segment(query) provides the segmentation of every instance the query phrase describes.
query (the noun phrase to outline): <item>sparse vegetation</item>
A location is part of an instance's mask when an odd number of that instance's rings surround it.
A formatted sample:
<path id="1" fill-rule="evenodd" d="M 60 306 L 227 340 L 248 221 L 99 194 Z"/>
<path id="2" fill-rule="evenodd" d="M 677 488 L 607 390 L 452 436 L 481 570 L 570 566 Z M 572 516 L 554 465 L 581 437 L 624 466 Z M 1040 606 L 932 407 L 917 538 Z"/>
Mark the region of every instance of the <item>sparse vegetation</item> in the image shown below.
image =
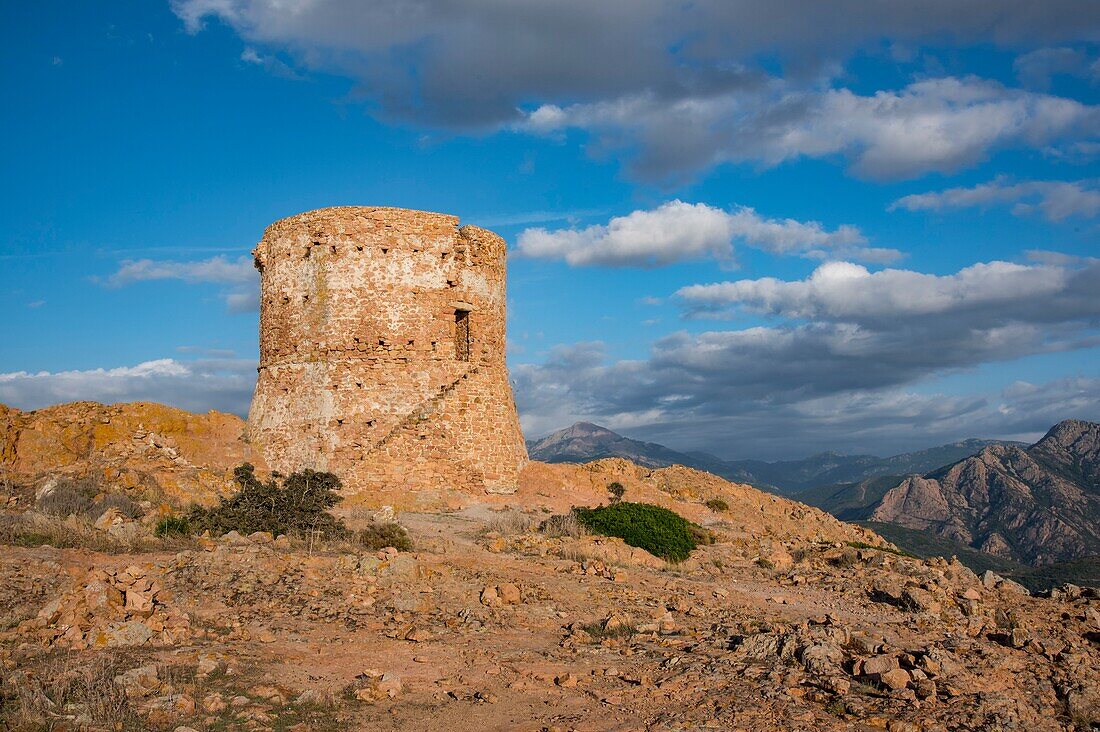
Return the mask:
<path id="1" fill-rule="evenodd" d="M 858 564 L 859 560 L 857 552 L 852 548 L 846 548 L 837 555 L 828 560 L 830 565 L 840 568 L 849 568 Z"/>
<path id="2" fill-rule="evenodd" d="M 96 518 L 106 511 L 113 508 L 116 509 L 129 519 L 139 519 L 144 513 L 139 503 L 129 496 L 123 493 L 111 493 L 104 496 L 93 505 L 91 513 L 91 518 Z"/>
<path id="3" fill-rule="evenodd" d="M 626 623 L 617 624 L 607 627 L 601 621 L 584 625 L 581 629 L 594 639 L 598 640 L 620 638 L 629 638 L 637 634 L 637 629 L 635 625 Z"/>
<path id="4" fill-rule="evenodd" d="M 533 527 L 534 521 L 531 517 L 521 511 L 507 510 L 495 514 L 487 523 L 486 529 L 491 532 L 496 532 L 505 536 L 527 533 Z"/>
<path id="5" fill-rule="evenodd" d="M 87 519 L 74 517 L 65 519 L 45 514 L 28 513 L 21 515 L 0 515 L 0 544 L 25 547 L 52 546 L 56 548 L 81 548 L 96 551 L 116 553 L 129 549 L 112 537 L 103 532 L 96 530 Z"/>
<path id="6" fill-rule="evenodd" d="M 917 556 L 905 550 L 885 545 L 881 546 L 868 544 L 864 542 L 853 541 L 845 543 L 850 547 L 854 549 L 871 549 L 890 553 L 907 558 L 917 558 Z"/>
<path id="7" fill-rule="evenodd" d="M 154 535 L 160 538 L 179 537 L 187 536 L 191 534 L 190 523 L 186 517 L 172 516 L 166 516 L 158 521 L 154 531 Z"/>
<path id="8" fill-rule="evenodd" d="M 578 538 L 586 533 L 575 512 L 572 511 L 566 514 L 553 515 L 540 523 L 539 528 L 540 532 L 554 538 L 567 537 Z"/>
<path id="9" fill-rule="evenodd" d="M 584 508 L 573 509 L 578 521 L 590 532 L 602 535 L 619 537 L 629 545 L 641 548 L 658 557 L 674 562 L 684 561 L 700 543 L 709 543 L 709 534 L 672 511 L 656 505 L 642 503 L 621 502 L 608 506 L 602 506 L 594 509 Z"/>
<path id="10" fill-rule="evenodd" d="M 86 666 L 77 666 L 73 657 L 67 654 L 53 659 L 41 673 L 1 677 L 4 683 L 0 690 L 0 727 L 11 730 L 36 730 L 55 729 L 56 722 L 63 714 L 78 710 L 82 712 L 95 728 L 135 732 L 149 728 L 132 706 L 124 690 L 114 679 L 123 670 L 119 659 L 98 655 Z"/>
<path id="11" fill-rule="evenodd" d="M 90 479 L 59 479 L 56 485 L 46 491 L 36 502 L 37 509 L 43 513 L 63 517 L 71 515 L 83 515 L 90 512 L 95 504 L 95 497 L 101 490 L 100 486 Z"/>
<path id="12" fill-rule="evenodd" d="M 36 509 L 42 513 L 63 518 L 70 516 L 97 518 L 109 509 L 116 509 L 129 519 L 141 518 L 143 511 L 137 501 L 122 492 L 106 493 L 106 488 L 91 477 L 75 479 L 61 479 L 36 502 Z"/>
<path id="13" fill-rule="evenodd" d="M 329 539 L 346 538 L 351 534 L 342 520 L 327 511 L 342 499 L 336 492 L 341 486 L 340 480 L 333 474 L 306 469 L 285 477 L 280 487 L 274 478 L 265 483 L 256 478 L 253 465 L 245 463 L 234 470 L 234 479 L 238 486 L 238 491 L 212 508 L 194 507 L 187 519 L 194 532 L 208 530 L 213 534 L 219 535 L 232 531 L 246 535 L 256 532 L 269 532 L 273 535 L 286 534 L 308 534 Z"/>
<path id="14" fill-rule="evenodd" d="M 616 481 L 609 484 L 607 487 L 608 492 L 611 496 L 610 503 L 614 505 L 620 502 L 626 491 L 625 487 L 621 483 Z"/>
<path id="15" fill-rule="evenodd" d="M 377 550 L 392 546 L 399 551 L 412 551 L 413 544 L 405 528 L 398 524 L 390 522 L 372 522 L 364 528 L 355 533 L 355 543 L 362 548 L 372 550 Z"/>
<path id="16" fill-rule="evenodd" d="M 704 504 L 707 508 L 716 513 L 721 513 L 729 511 L 729 504 L 723 499 L 715 497 L 708 500 Z"/>

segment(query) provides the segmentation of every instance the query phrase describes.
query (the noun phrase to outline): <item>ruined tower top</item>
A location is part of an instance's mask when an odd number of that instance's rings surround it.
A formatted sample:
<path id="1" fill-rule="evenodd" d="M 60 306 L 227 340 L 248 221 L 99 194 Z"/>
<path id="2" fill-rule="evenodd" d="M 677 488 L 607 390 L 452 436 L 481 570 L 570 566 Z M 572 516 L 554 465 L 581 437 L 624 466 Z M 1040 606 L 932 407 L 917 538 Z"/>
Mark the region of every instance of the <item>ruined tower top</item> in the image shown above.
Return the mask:
<path id="1" fill-rule="evenodd" d="M 459 227 L 457 216 L 390 208 L 334 207 L 300 214 L 271 224 L 253 254 L 261 276 L 260 369 L 249 418 L 251 436 L 272 468 L 285 471 L 308 467 L 336 472 L 351 492 L 385 503 L 413 503 L 419 490 L 456 490 L 510 492 L 527 457 L 505 366 L 505 242 L 492 232 L 472 226 Z"/>

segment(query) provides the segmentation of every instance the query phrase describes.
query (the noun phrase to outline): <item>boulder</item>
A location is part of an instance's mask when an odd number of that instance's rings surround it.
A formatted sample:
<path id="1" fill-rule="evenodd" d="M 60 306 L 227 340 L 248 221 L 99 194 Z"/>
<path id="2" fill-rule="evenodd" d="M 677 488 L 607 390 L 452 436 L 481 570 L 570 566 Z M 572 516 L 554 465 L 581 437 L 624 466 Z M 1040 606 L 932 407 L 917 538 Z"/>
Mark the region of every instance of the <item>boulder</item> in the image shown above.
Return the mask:
<path id="1" fill-rule="evenodd" d="M 152 629 L 140 621 L 132 620 L 112 624 L 94 637 L 94 645 L 102 647 L 114 648 L 118 647 L 139 646 L 149 642 L 155 635 Z"/>
<path id="2" fill-rule="evenodd" d="M 127 522 L 128 518 L 117 508 L 112 507 L 103 512 L 94 522 L 94 526 L 97 530 L 106 531 L 112 527 Z"/>
<path id="3" fill-rule="evenodd" d="M 899 668 L 898 658 L 887 655 L 882 655 L 867 659 L 862 662 L 862 674 L 870 676 L 877 676 Z"/>
<path id="4" fill-rule="evenodd" d="M 505 583 L 497 586 L 496 590 L 501 601 L 505 604 L 515 605 L 520 604 L 522 599 L 520 590 L 515 584 L 509 583 Z"/>

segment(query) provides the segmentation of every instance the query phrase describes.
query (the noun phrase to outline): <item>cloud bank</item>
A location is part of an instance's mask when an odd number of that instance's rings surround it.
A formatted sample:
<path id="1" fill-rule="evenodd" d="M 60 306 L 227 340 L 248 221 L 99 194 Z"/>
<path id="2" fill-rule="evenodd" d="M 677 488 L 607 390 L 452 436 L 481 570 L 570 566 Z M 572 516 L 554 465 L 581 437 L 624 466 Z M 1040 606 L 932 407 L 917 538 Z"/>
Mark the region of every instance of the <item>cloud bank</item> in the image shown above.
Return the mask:
<path id="1" fill-rule="evenodd" d="M 656 342 L 645 360 L 613 361 L 598 342 L 559 347 L 542 365 L 523 365 L 512 371 L 525 428 L 536 435 L 583 418 L 684 447 L 745 456 L 790 456 L 789 444 L 816 445 L 820 449 L 906 449 L 968 436 L 1002 435 L 1041 430 L 1066 417 L 1100 418 L 1100 393 L 1087 392 L 1100 382 L 1089 376 L 1006 392 L 962 397 L 926 393 L 936 378 L 1035 354 L 1100 348 L 1100 261 L 1049 258 L 1053 263 L 1024 265 L 1002 262 L 980 263 L 945 276 L 891 269 L 874 272 L 845 261 L 823 264 L 806 280 L 788 281 L 766 278 L 687 287 L 677 297 L 690 312 L 734 314 L 743 309 L 782 320 L 774 326 L 673 334 Z M 1050 400 L 1043 409 L 1026 410 L 1043 399 Z"/>

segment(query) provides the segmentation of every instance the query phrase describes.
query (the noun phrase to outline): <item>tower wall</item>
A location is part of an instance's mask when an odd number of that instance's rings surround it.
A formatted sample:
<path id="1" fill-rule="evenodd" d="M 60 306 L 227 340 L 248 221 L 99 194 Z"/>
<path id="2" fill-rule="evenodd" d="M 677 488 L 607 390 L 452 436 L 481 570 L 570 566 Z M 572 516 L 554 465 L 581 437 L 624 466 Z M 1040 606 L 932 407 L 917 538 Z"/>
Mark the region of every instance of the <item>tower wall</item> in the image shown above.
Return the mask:
<path id="1" fill-rule="evenodd" d="M 256 389 L 249 414 L 250 436 L 273 469 L 286 472 L 305 467 L 334 472 L 344 481 L 348 493 L 459 490 L 513 492 L 527 457 L 505 364 L 506 243 L 494 233 L 471 226 L 459 228 L 457 216 L 389 208 L 339 207 L 307 212 L 271 224 L 253 254 L 261 275 L 260 364 Z"/>

